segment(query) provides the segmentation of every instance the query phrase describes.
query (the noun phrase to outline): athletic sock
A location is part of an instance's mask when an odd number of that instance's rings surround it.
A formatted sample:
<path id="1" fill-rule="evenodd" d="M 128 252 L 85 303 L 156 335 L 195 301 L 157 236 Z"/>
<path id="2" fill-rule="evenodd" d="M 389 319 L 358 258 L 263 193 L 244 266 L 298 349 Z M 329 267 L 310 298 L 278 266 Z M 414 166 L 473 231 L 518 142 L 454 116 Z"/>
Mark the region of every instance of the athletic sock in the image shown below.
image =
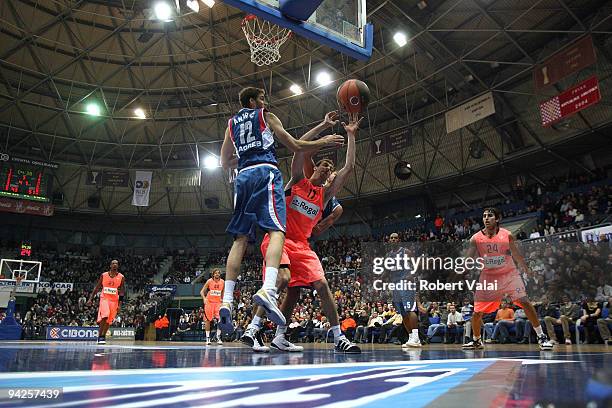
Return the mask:
<path id="1" fill-rule="evenodd" d="M 473 339 L 475 341 L 480 341 L 481 337 L 479 335 L 478 337 L 474 336 Z"/>
<path id="2" fill-rule="evenodd" d="M 206 338 L 207 340 L 210 339 L 210 331 L 206 331 Z"/>
<path id="3" fill-rule="evenodd" d="M 258 330 L 262 327 L 261 324 L 261 317 L 255 315 L 252 320 L 249 326 L 254 328 L 254 329 Z"/>
<path id="4" fill-rule="evenodd" d="M 278 268 L 270 267 L 266 267 L 265 270 L 265 276 L 262 288 L 268 291 L 268 292 L 272 291 L 276 294 L 276 283 L 278 272 Z"/>
<path id="5" fill-rule="evenodd" d="M 232 280 L 226 280 L 224 286 L 224 290 L 223 303 L 227 303 L 232 304 L 233 302 L 233 294 L 236 282 Z"/>
<path id="6" fill-rule="evenodd" d="M 217 338 L 217 340 L 221 340 L 221 330 L 218 328 L 216 332 Z"/>
<path id="7" fill-rule="evenodd" d="M 544 334 L 542 328 L 541 324 L 540 326 L 536 327 L 534 327 L 534 330 L 538 338 Z"/>
<path id="8" fill-rule="evenodd" d="M 287 330 L 287 326 L 283 325 L 278 325 L 277 328 L 275 336 L 277 337 L 280 336 L 284 336 Z"/>
<path id="9" fill-rule="evenodd" d="M 339 325 L 334 325 L 336 326 L 332 326 L 331 329 L 333 333 L 334 337 L 334 343 L 338 343 L 337 342 L 340 338 L 344 336 L 342 333 Z"/>

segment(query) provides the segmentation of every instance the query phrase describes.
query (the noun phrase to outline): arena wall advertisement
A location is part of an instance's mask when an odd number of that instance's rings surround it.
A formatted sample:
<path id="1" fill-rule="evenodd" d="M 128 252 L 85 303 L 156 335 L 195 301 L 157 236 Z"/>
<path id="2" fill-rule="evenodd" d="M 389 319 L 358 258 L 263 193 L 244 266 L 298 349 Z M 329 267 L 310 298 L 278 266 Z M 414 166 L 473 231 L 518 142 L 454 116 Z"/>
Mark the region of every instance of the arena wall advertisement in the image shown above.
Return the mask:
<path id="1" fill-rule="evenodd" d="M 89 341 L 96 340 L 98 336 L 98 327 L 90 327 L 68 326 L 47 326 L 46 335 L 47 340 L 66 340 Z"/>
<path id="2" fill-rule="evenodd" d="M 110 327 L 107 336 L 114 340 L 135 340 L 135 327 L 124 327 L 120 328 Z"/>
<path id="3" fill-rule="evenodd" d="M 581 238 L 583 242 L 599 242 L 602 235 L 609 239 L 612 239 L 612 226 L 604 226 L 604 227 L 589 229 L 581 231 Z"/>
<path id="4" fill-rule="evenodd" d="M 158 294 L 169 294 L 173 295 L 176 293 L 177 289 L 177 285 L 148 285 L 147 287 L 147 291 L 151 293 Z"/>

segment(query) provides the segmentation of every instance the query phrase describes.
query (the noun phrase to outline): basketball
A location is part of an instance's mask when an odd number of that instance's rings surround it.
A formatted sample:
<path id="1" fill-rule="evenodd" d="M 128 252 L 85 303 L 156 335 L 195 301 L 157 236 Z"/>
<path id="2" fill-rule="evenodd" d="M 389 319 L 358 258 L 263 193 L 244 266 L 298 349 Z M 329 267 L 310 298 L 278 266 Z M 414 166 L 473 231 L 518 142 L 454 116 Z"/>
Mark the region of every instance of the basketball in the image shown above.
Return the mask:
<path id="1" fill-rule="evenodd" d="M 337 92 L 337 101 L 340 109 L 349 113 L 362 113 L 366 108 L 370 99 L 370 92 L 368 86 L 362 81 L 355 79 L 350 79 L 341 84 Z"/>

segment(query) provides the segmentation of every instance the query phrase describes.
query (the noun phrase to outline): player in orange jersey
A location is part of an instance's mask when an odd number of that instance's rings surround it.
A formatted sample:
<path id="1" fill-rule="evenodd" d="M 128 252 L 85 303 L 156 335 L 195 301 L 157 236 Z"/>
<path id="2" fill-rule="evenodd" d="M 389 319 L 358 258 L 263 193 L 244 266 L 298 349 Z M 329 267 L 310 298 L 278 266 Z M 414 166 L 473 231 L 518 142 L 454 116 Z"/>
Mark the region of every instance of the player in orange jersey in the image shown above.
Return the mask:
<path id="1" fill-rule="evenodd" d="M 537 335 L 540 350 L 551 350 L 553 345 L 543 331 L 534 307 L 527 297 L 525 287 L 514 260 L 518 263 L 519 267 L 528 274 L 533 273 L 518 250 L 515 239 L 511 232 L 499 226 L 501 219 L 501 212 L 495 208 L 486 208 L 483 212 L 484 229 L 471 236 L 467 258 L 473 258 L 477 255 L 484 259 L 484 267 L 480 275 L 480 283 L 497 281 L 497 290 L 476 290 L 474 298 L 474 313 L 472 318 L 473 340 L 463 345 L 463 349 L 479 349 L 483 348 L 480 335 L 481 331 L 483 314 L 497 311 L 503 299 L 507 299 L 523 308 Z"/>
<path id="2" fill-rule="evenodd" d="M 305 156 L 300 153 L 294 154 L 291 167 L 291 179 L 285 188 L 287 216 L 287 228 L 281 263 L 283 270 L 279 275 L 279 290 L 288 284 L 287 294 L 280 308 L 286 319 L 290 320 L 291 314 L 299 298 L 300 288 L 305 287 L 315 289 L 320 297 L 323 309 L 332 326 L 336 352 L 359 353 L 360 349 L 343 335 L 340 329 L 337 307 L 324 274 L 323 268 L 317 255 L 310 247 L 308 241 L 314 228 L 320 220 L 324 209 L 329 200 L 340 190 L 353 170 L 355 159 L 355 137 L 361 121 L 357 115 L 352 115 L 349 124 L 343 124 L 348 136 L 348 144 L 345 164 L 330 184 L 326 183 L 335 168 L 332 160 L 324 159 L 318 162 L 311 177 L 305 179 L 303 171 Z M 294 345 L 285 338 L 286 325 L 279 325 L 271 346 L 282 351 L 297 352 L 302 351 L 303 347 Z M 258 320 L 256 317 L 245 333 L 243 342 L 249 345 L 256 336 Z M 324 123 L 335 123 L 336 112 L 327 115 Z M 261 246 L 263 254 L 267 249 L 269 239 L 266 235 Z M 312 137 L 315 135 L 308 134 L 303 137 Z M 262 315 L 261 309 L 256 316 Z"/>
<path id="3" fill-rule="evenodd" d="M 119 271 L 119 264 L 117 260 L 112 260 L 110 266 L 110 270 L 101 274 L 92 293 L 89 298 L 88 303 L 90 304 L 98 292 L 101 291 L 97 321 L 99 325 L 99 334 L 97 344 L 105 344 L 105 337 L 108 329 L 116 316 L 119 309 L 119 305 L 120 301 L 124 295 L 124 288 L 125 278 Z"/>
<path id="4" fill-rule="evenodd" d="M 220 269 L 216 268 L 212 270 L 212 278 L 208 279 L 200 292 L 204 305 L 204 314 L 206 338 L 206 345 L 210 345 L 210 326 L 212 319 L 217 319 L 217 330 L 216 334 L 217 340 L 217 344 L 222 345 L 221 332 L 218 322 L 219 322 L 219 310 L 221 306 L 224 289 L 224 280 L 220 278 L 221 274 Z"/>

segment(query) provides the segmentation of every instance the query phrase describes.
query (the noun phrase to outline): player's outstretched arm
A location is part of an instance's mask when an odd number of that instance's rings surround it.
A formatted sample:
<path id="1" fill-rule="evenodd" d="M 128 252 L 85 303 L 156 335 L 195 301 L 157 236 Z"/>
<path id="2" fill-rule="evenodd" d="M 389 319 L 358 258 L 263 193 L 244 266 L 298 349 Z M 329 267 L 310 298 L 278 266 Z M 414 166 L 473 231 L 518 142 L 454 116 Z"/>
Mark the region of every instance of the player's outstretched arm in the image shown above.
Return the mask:
<path id="1" fill-rule="evenodd" d="M 340 135 L 331 135 L 325 136 L 315 141 L 299 140 L 292 137 L 284 128 L 280 120 L 272 112 L 265 112 L 267 124 L 273 131 L 279 141 L 293 152 L 300 152 L 315 151 L 327 146 L 340 146 L 344 144 L 344 137 Z"/>
<path id="2" fill-rule="evenodd" d="M 236 168 L 238 160 L 235 154 L 235 150 L 230 134 L 230 130 L 228 126 L 225 132 L 224 140 L 221 149 L 220 165 L 226 170 L 232 168 Z"/>
<path id="3" fill-rule="evenodd" d="M 355 137 L 359 129 L 359 126 L 364 117 L 360 118 L 355 114 L 350 116 L 349 124 L 341 123 L 347 132 L 348 143 L 345 164 L 342 169 L 339 170 L 334 180 L 326 190 L 325 195 L 325 199 L 324 206 L 329 199 L 337 194 L 345 183 L 350 173 L 354 170 L 356 145 Z"/>

